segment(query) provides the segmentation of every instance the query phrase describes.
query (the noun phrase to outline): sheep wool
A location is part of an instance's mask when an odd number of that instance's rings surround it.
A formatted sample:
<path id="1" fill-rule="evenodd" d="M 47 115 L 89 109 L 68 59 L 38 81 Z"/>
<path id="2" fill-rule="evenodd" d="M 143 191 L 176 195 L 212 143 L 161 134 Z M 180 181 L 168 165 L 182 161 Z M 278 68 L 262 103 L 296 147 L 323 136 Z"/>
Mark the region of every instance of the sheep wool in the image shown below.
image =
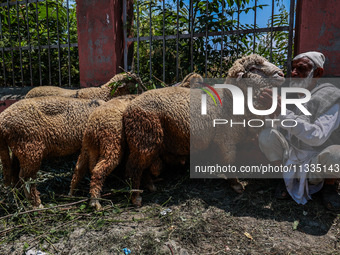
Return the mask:
<path id="1" fill-rule="evenodd" d="M 46 96 L 57 96 L 77 98 L 90 99 L 100 99 L 106 101 L 108 101 L 114 97 L 129 94 L 131 94 L 131 91 L 136 89 L 137 77 L 133 77 L 125 73 L 121 73 L 116 75 L 103 85 L 99 87 L 94 87 L 78 89 L 75 90 L 62 88 L 53 86 L 43 86 L 37 87 L 31 90 L 27 93 L 25 98 L 30 98 Z M 112 96 L 111 92 L 113 88 L 109 85 L 116 82 L 118 86 Z M 142 89 L 138 88 L 138 92 L 140 93 Z"/>
<path id="2" fill-rule="evenodd" d="M 223 164 L 229 164 L 235 162 L 236 156 L 236 145 L 246 139 L 250 139 L 248 135 L 255 135 L 252 133 L 248 133 L 248 129 L 242 127 L 236 128 L 229 132 L 222 128 L 218 128 L 213 132 L 209 132 L 208 128 L 203 126 L 222 116 L 232 116 L 236 122 L 241 121 L 239 118 L 246 119 L 250 116 L 234 116 L 232 114 L 232 102 L 231 93 L 226 90 L 220 89 L 216 89 L 221 98 L 223 105 L 214 113 L 206 116 L 205 122 L 198 118 L 189 118 L 192 116 L 200 116 L 200 109 L 190 109 L 190 100 L 193 105 L 200 105 L 200 101 L 195 103 L 195 100 L 200 100 L 201 90 L 176 87 L 170 87 L 146 92 L 132 101 L 123 114 L 123 118 L 126 137 L 130 152 L 127 163 L 126 168 L 127 175 L 132 179 L 132 189 L 139 189 L 141 179 L 144 169 L 149 168 L 153 161 L 157 161 L 164 155 L 170 154 L 182 157 L 189 156 L 190 153 L 200 153 L 207 149 L 210 145 L 214 144 L 218 151 L 216 152 Z M 243 78 L 245 76 L 251 80 L 252 86 L 259 89 L 272 84 L 278 85 L 282 83 L 282 71 L 277 67 L 258 55 L 250 55 L 235 62 L 236 67 L 230 71 L 230 79 L 232 76 L 239 78 L 237 84 L 242 90 L 246 90 L 246 83 Z M 140 207 L 142 200 L 138 192 L 133 192 L 132 197 L 132 203 Z M 239 192 L 244 187 L 233 179 L 232 186 L 234 190 Z M 274 83 L 264 83 L 261 76 L 273 78 Z M 190 143 L 190 135 L 194 138 L 192 143 Z M 240 66 L 243 62 L 244 68 Z"/>
<path id="3" fill-rule="evenodd" d="M 98 210 L 102 207 L 96 198 L 100 198 L 101 191 L 106 178 L 121 162 L 124 155 L 125 147 L 125 135 L 123 131 L 123 125 L 122 120 L 123 112 L 132 99 L 137 98 L 137 95 L 125 95 L 112 99 L 103 105 L 95 109 L 91 114 L 88 120 L 88 124 L 84 136 L 82 144 L 82 149 L 76 165 L 71 183 L 70 191 L 70 195 L 73 195 L 75 188 L 89 168 L 91 174 L 90 191 L 91 197 L 90 206 L 94 207 Z"/>
<path id="4" fill-rule="evenodd" d="M 24 99 L 12 105 L 0 114 L 0 156 L 3 167 L 4 179 L 6 185 L 16 185 L 20 180 L 27 181 L 31 178 L 35 179 L 41 163 L 44 158 L 70 155 L 80 150 L 83 136 L 87 124 L 87 120 L 91 112 L 99 106 L 105 103 L 103 100 L 98 100 L 78 99 L 62 97 L 37 97 L 39 98 Z M 32 206 L 40 206 L 41 202 L 39 197 L 39 193 L 36 188 L 36 184 L 31 184 L 29 191 L 24 188 L 27 198 L 32 201 Z M 9 147 L 12 152 L 12 160 L 9 153 Z"/>

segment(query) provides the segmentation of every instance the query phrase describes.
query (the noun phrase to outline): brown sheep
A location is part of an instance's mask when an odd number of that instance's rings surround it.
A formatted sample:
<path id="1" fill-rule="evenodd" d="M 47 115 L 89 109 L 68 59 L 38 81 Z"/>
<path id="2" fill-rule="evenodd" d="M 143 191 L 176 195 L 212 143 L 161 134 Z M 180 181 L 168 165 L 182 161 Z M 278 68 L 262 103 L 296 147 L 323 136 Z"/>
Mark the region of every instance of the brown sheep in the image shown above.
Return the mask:
<path id="1" fill-rule="evenodd" d="M 75 168 L 70 189 L 70 195 L 73 195 L 74 190 L 79 182 L 87 171 L 89 169 L 91 174 L 90 191 L 91 197 L 90 206 L 95 207 L 98 211 L 101 207 L 99 201 L 95 198 L 100 198 L 102 187 L 106 178 L 117 166 L 121 162 L 124 155 L 125 147 L 125 136 L 123 130 L 122 116 L 125 109 L 132 99 L 133 99 L 138 95 L 127 95 L 112 99 L 96 109 L 92 112 L 88 120 L 88 124 L 83 138 L 82 149 Z"/>
<path id="2" fill-rule="evenodd" d="M 227 164 L 235 162 L 236 154 L 236 145 L 244 140 L 248 136 L 247 129 L 239 128 L 232 133 L 219 129 L 220 133 L 217 135 L 207 132 L 203 134 L 204 128 L 202 130 L 202 119 L 198 118 L 190 118 L 190 100 L 192 105 L 201 105 L 194 100 L 200 100 L 201 90 L 176 87 L 170 87 L 146 92 L 132 101 L 124 113 L 123 118 L 126 137 L 130 152 L 126 167 L 127 176 L 132 179 L 132 189 L 139 189 L 141 177 L 143 173 L 144 169 L 148 168 L 154 160 L 158 160 L 163 155 L 170 154 L 182 157 L 187 156 L 191 153 L 198 153 L 203 151 L 213 144 L 218 148 L 218 152 L 223 164 Z M 250 55 L 235 62 L 235 67 L 239 69 L 234 74 L 232 67 L 229 73 L 229 78 L 238 78 L 237 85 L 245 92 L 247 85 L 242 77 L 252 78 L 256 85 L 255 90 L 258 90 L 264 86 L 271 86 L 263 77 L 272 77 L 275 85 L 281 85 L 284 80 L 282 71 L 277 67 L 258 55 Z M 232 116 L 232 105 L 231 94 L 226 90 L 218 90 L 224 106 L 217 109 L 225 110 L 224 115 Z M 137 206 L 141 206 L 141 198 L 138 192 L 132 193 L 132 203 Z M 222 112 L 217 112 L 216 115 L 207 115 L 207 119 L 215 119 L 220 117 Z M 194 116 L 200 116 L 199 109 L 194 109 Z M 194 138 L 195 143 L 190 143 L 190 136 Z M 240 116 L 235 116 L 235 121 L 239 121 Z M 241 186 L 234 183 L 235 188 Z M 246 119 L 250 116 L 241 116 Z M 243 64 L 243 68 L 239 67 Z"/>
<path id="3" fill-rule="evenodd" d="M 106 178 L 121 162 L 125 153 L 126 143 L 122 120 L 123 112 L 129 104 L 138 95 L 126 95 L 112 99 L 92 112 L 88 120 L 88 124 L 83 137 L 82 148 L 74 172 L 70 187 L 70 195 L 73 195 L 76 187 L 89 169 L 91 174 L 90 191 L 91 197 L 90 206 L 100 210 L 101 206 L 97 198 L 100 198 L 101 190 Z M 162 160 L 154 161 L 150 167 L 150 170 L 144 175 L 146 187 L 151 191 L 155 191 L 155 187 L 152 182 L 151 176 L 158 176 L 162 168 L 163 161 L 170 163 L 179 163 L 184 164 L 185 160 L 176 158 L 169 154 L 162 158 Z"/>
<path id="4" fill-rule="evenodd" d="M 139 82 L 139 78 L 132 74 L 121 73 L 116 75 L 103 85 L 99 87 L 95 87 L 85 88 L 75 90 L 62 88 L 53 86 L 43 86 L 37 87 L 33 89 L 28 92 L 25 98 L 30 98 L 46 96 L 57 96 L 77 98 L 90 99 L 100 99 L 106 101 L 108 101 L 114 97 L 129 94 L 131 94 L 131 91 L 136 89 L 136 86 Z M 114 88 L 110 85 L 115 84 L 118 86 L 112 95 L 111 93 Z M 140 88 L 138 88 L 138 92 L 142 92 Z"/>
<path id="5" fill-rule="evenodd" d="M 100 198 L 100 193 L 106 177 L 120 164 L 124 155 L 125 145 L 125 136 L 123 130 L 122 118 L 123 112 L 132 99 L 136 98 L 137 95 L 129 95 L 127 96 L 122 96 L 112 99 L 103 105 L 94 110 L 90 116 L 83 140 L 81 153 L 78 159 L 74 172 L 70 188 L 70 195 L 73 195 L 76 187 L 89 168 L 91 175 L 90 191 L 91 197 L 90 205 L 98 210 L 102 207 L 96 198 Z M 156 189 L 152 182 L 150 174 L 154 176 L 159 175 L 163 161 L 170 163 L 185 163 L 186 158 L 172 157 L 174 156 L 169 154 L 151 164 L 150 170 L 145 176 L 147 188 L 152 191 Z M 196 78 L 200 81 L 204 81 L 199 74 L 191 73 L 180 83 L 188 87 L 192 78 Z"/>
<path id="6" fill-rule="evenodd" d="M 4 181 L 6 185 L 16 185 L 20 181 L 27 182 L 30 178 L 35 179 L 40 168 L 41 163 L 44 158 L 70 155 L 80 150 L 83 136 L 90 113 L 99 106 L 106 103 L 102 100 L 77 99 L 62 97 L 37 97 L 39 98 L 24 99 L 12 105 L 0 114 L 0 156 L 3 167 Z M 41 206 L 41 201 L 35 184 L 32 184 L 28 191 L 25 184 L 24 190 L 28 199 L 31 200 L 34 207 Z M 12 160 L 9 153 L 9 147 L 12 152 Z"/>

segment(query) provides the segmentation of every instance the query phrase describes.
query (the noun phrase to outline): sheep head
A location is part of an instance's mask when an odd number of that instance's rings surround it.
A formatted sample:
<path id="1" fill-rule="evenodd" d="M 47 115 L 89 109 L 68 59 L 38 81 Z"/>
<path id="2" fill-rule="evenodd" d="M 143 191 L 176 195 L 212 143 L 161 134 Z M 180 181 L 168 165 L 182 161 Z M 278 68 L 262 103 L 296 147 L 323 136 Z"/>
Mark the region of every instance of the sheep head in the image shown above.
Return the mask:
<path id="1" fill-rule="evenodd" d="M 195 87 L 200 86 L 199 84 L 203 82 L 203 79 L 201 75 L 193 72 L 194 73 L 189 73 L 183 80 L 183 81 L 178 83 L 172 86 L 178 87 L 182 87 L 191 88 Z"/>
<path id="2" fill-rule="evenodd" d="M 233 84 L 236 83 L 244 91 L 249 87 L 253 87 L 254 99 L 254 107 L 261 109 L 262 107 L 258 102 L 258 97 L 262 90 L 265 88 L 280 87 L 285 80 L 284 75 L 281 69 L 268 61 L 267 59 L 256 54 L 251 54 L 235 61 L 235 62 L 228 72 L 228 76 L 226 82 L 234 81 Z"/>
<path id="3" fill-rule="evenodd" d="M 132 73 L 120 73 L 111 78 L 109 82 L 102 86 L 106 86 L 111 88 L 111 94 L 116 97 L 116 96 L 120 96 L 135 93 L 140 94 L 142 91 L 141 85 L 140 87 L 141 82 L 140 78 L 136 75 Z"/>

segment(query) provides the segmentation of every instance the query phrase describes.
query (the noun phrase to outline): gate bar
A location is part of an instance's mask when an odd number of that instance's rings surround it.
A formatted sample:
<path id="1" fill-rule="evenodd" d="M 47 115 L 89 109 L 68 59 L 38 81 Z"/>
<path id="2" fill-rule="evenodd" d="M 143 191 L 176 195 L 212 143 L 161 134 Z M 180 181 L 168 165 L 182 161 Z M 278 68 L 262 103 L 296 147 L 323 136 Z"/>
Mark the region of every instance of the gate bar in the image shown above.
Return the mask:
<path id="1" fill-rule="evenodd" d="M 40 33 L 39 29 L 39 25 L 38 8 L 38 1 L 36 1 L 36 27 L 37 31 L 38 47 L 38 54 L 39 70 L 39 74 L 40 86 L 42 85 L 42 81 L 41 64 L 41 54 L 40 41 L 40 37 L 39 33 Z"/>
<path id="2" fill-rule="evenodd" d="M 48 7 L 48 1 L 46 1 L 46 11 L 47 25 L 46 23 L 47 27 L 47 31 L 48 47 L 48 65 L 49 75 L 49 79 L 48 84 L 51 85 L 52 85 L 51 78 L 51 65 L 50 52 L 51 46 L 50 48 L 50 43 L 49 28 L 49 24 Z"/>
<path id="3" fill-rule="evenodd" d="M 295 4 L 295 0 L 291 0 L 290 3 L 290 7 L 289 28 L 288 47 L 287 66 L 287 77 L 290 77 L 291 75 L 291 68 L 292 54 L 293 36 L 294 17 Z"/>
<path id="4" fill-rule="evenodd" d="M 16 7 L 17 15 L 17 21 L 18 25 L 17 23 L 18 35 L 19 44 L 21 47 L 21 41 L 20 26 L 19 11 L 19 7 L 17 3 Z M 21 79 L 21 83 L 22 85 L 24 80 L 23 76 L 22 59 L 22 49 L 20 49 L 19 51 L 20 63 L 20 67 Z"/>

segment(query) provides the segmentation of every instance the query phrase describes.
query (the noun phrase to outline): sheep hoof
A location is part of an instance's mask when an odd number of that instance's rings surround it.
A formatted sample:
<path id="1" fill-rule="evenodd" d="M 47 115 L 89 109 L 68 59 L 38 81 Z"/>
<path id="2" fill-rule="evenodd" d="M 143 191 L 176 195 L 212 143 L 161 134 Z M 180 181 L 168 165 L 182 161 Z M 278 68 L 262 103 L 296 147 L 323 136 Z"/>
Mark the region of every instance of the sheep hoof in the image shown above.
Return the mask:
<path id="1" fill-rule="evenodd" d="M 98 202 L 97 202 L 95 206 L 95 209 L 98 211 L 100 211 L 102 208 L 101 204 Z"/>
<path id="2" fill-rule="evenodd" d="M 240 183 L 235 184 L 231 185 L 231 187 L 236 193 L 241 194 L 243 193 L 244 189 L 243 185 Z"/>
<path id="3" fill-rule="evenodd" d="M 153 192 L 157 191 L 157 189 L 155 185 L 153 184 L 150 184 L 149 186 L 148 184 L 146 188 L 151 192 Z"/>
<path id="4" fill-rule="evenodd" d="M 37 205 L 35 205 L 34 204 L 33 209 L 42 209 L 45 207 L 41 204 Z"/>
<path id="5" fill-rule="evenodd" d="M 141 207 L 142 203 L 142 199 L 140 196 L 134 199 L 132 199 L 132 204 L 136 207 Z"/>
<path id="6" fill-rule="evenodd" d="M 102 207 L 98 200 L 91 200 L 90 203 L 90 207 L 95 208 L 95 210 L 99 211 L 103 208 Z"/>

